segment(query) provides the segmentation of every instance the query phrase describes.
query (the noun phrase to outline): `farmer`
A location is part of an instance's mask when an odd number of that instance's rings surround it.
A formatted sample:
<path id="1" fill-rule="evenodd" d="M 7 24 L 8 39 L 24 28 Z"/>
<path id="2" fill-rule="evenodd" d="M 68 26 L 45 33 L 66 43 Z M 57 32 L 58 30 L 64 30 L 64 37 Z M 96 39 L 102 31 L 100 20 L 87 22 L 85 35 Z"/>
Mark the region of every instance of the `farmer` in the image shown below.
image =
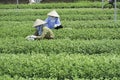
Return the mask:
<path id="1" fill-rule="evenodd" d="M 109 4 L 114 8 L 114 0 L 108 0 L 108 3 L 103 6 L 105 6 Z M 109 8 L 110 8 L 110 7 L 109 6 Z"/>
<path id="2" fill-rule="evenodd" d="M 59 29 L 64 27 L 62 26 L 60 21 L 60 17 L 56 11 L 54 10 L 52 11 L 47 14 L 48 16 L 45 21 L 47 23 L 46 26 L 51 29 Z"/>
<path id="3" fill-rule="evenodd" d="M 37 31 L 33 34 L 35 35 L 27 36 L 26 39 L 29 40 L 36 40 L 45 39 L 43 38 L 48 39 L 53 39 L 54 38 L 54 34 L 53 34 L 52 30 L 45 26 L 46 22 L 42 20 L 38 19 L 35 20 L 37 21 L 35 21 L 33 26 L 36 30 Z"/>

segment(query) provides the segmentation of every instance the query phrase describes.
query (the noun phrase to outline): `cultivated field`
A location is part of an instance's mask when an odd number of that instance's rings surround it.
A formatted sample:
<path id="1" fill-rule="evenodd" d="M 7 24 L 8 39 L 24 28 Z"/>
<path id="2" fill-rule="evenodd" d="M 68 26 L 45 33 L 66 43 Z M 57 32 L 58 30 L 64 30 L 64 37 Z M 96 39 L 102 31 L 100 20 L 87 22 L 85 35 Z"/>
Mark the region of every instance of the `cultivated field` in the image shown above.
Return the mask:
<path id="1" fill-rule="evenodd" d="M 0 80 L 65 80 L 102 80 L 120 80 L 120 15 L 119 4 L 117 11 L 117 20 L 118 21 L 114 22 L 114 9 L 110 9 L 106 8 L 101 10 L 101 3 L 99 2 L 94 3 L 88 2 L 82 2 L 80 3 L 53 3 L 35 4 L 31 5 L 23 4 L 18 5 L 18 9 L 16 9 L 16 5 L 14 4 L 3 5 L 2 3 L 0 6 Z M 31 27 L 37 18 L 44 20 L 47 18 L 47 13 L 54 9 L 59 13 L 62 24 L 65 28 L 53 31 L 55 35 L 55 39 L 51 40 L 46 40 L 46 39 L 38 41 L 29 41 L 25 40 L 25 37 L 34 33 L 35 29 Z"/>

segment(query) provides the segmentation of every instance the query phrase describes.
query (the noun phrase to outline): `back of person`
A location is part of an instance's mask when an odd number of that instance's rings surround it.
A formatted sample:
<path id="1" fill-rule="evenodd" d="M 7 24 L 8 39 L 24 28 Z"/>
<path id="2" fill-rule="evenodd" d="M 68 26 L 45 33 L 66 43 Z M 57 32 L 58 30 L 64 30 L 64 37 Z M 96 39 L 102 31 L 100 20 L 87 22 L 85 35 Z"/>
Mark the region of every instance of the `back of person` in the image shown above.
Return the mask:
<path id="1" fill-rule="evenodd" d="M 43 35 L 40 36 L 45 36 L 45 38 L 49 39 L 53 39 L 54 38 L 54 34 L 53 34 L 52 30 L 45 26 L 44 28 L 43 26 Z"/>
<path id="2" fill-rule="evenodd" d="M 56 11 L 54 10 L 52 11 L 47 14 L 48 16 L 49 17 L 45 19 L 46 24 L 47 22 L 46 26 L 51 29 L 59 29 L 64 27 L 61 25 L 61 23 L 60 18 L 58 17 L 60 17 Z"/>

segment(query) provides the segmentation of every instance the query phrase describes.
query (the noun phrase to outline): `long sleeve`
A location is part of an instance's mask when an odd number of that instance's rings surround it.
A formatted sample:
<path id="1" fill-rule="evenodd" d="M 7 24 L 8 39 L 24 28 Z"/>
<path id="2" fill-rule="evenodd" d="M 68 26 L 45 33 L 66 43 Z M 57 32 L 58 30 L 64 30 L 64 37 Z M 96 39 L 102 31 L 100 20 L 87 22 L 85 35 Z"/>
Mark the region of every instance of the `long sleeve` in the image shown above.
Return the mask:
<path id="1" fill-rule="evenodd" d="M 61 24 L 61 23 L 59 18 L 57 18 L 55 25 L 58 26 L 62 25 Z"/>
<path id="2" fill-rule="evenodd" d="M 47 23 L 46 26 L 51 29 L 55 29 L 54 28 L 61 25 L 60 19 L 58 18 L 53 18 L 50 17 L 46 18 L 45 22 Z"/>

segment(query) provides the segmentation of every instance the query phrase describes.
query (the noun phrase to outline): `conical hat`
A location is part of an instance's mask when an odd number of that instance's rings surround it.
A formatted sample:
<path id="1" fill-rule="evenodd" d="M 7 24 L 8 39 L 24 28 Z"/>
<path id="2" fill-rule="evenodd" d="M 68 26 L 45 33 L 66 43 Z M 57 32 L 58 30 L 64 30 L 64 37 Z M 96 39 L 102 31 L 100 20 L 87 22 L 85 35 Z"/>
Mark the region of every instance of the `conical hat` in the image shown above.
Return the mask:
<path id="1" fill-rule="evenodd" d="M 46 24 L 46 22 L 40 19 L 36 19 L 36 20 L 33 25 L 33 27 L 35 27 L 39 25 Z"/>
<path id="2" fill-rule="evenodd" d="M 50 12 L 47 14 L 49 16 L 60 17 L 56 11 L 54 10 Z"/>

